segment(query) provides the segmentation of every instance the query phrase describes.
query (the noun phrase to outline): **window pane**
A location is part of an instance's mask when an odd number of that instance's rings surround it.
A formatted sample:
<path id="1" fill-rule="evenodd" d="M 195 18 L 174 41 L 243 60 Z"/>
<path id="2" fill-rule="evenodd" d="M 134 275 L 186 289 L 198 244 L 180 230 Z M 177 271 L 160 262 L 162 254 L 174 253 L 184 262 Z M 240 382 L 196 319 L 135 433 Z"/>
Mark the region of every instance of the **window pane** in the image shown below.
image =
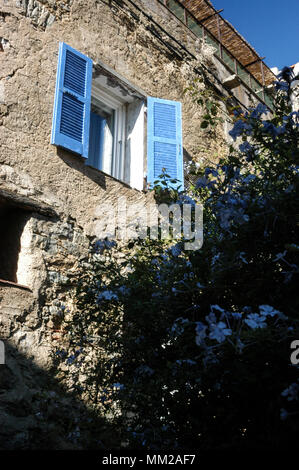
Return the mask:
<path id="1" fill-rule="evenodd" d="M 212 45 L 216 50 L 216 53 L 219 54 L 219 45 L 218 41 L 215 40 L 210 34 L 206 32 L 205 38 L 207 43 L 208 44 Z"/>
<path id="2" fill-rule="evenodd" d="M 107 106 L 103 105 L 98 101 L 96 101 L 92 98 L 90 129 L 89 151 L 88 164 L 108 174 L 112 175 L 113 142 L 115 132 L 114 126 L 115 118 L 114 120 L 115 111 L 109 112 Z"/>
<path id="3" fill-rule="evenodd" d="M 234 59 L 225 48 L 223 48 L 222 55 L 223 60 L 227 65 L 234 73 L 235 70 L 235 66 Z"/>
<path id="4" fill-rule="evenodd" d="M 262 100 L 263 100 L 263 91 L 261 88 L 257 93 L 258 97 Z"/>
<path id="5" fill-rule="evenodd" d="M 251 86 L 252 90 L 256 93 L 262 89 L 262 85 L 258 82 L 252 77 L 251 82 Z"/>
<path id="6" fill-rule="evenodd" d="M 197 37 L 202 38 L 202 28 L 192 17 L 188 15 L 187 19 L 188 23 L 188 25 L 189 29 L 193 31 L 193 32 Z"/>
<path id="7" fill-rule="evenodd" d="M 270 107 L 272 110 L 274 107 L 274 105 L 272 96 L 270 96 L 266 91 L 265 93 L 265 101 L 266 105 Z"/>
<path id="8" fill-rule="evenodd" d="M 250 76 L 246 69 L 245 69 L 239 64 L 237 64 L 237 73 L 244 82 L 249 86 L 250 86 Z"/>
<path id="9" fill-rule="evenodd" d="M 178 18 L 182 21 L 185 22 L 184 9 L 176 0 L 169 0 L 168 3 L 168 7 L 175 15 Z"/>

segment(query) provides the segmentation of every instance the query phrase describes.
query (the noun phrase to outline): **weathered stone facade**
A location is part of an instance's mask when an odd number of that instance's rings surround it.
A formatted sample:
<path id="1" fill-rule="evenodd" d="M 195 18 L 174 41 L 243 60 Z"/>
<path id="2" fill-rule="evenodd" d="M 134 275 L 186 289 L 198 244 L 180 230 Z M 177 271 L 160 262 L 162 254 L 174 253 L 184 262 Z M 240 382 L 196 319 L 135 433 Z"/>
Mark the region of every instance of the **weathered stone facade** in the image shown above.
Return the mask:
<path id="1" fill-rule="evenodd" d="M 101 221 L 103 204 L 115 205 L 120 194 L 130 202 L 143 202 L 152 198 L 151 194 L 135 190 L 104 173 L 85 165 L 82 158 L 50 144 L 58 46 L 59 41 L 63 41 L 98 62 L 106 64 L 118 74 L 141 89 L 148 95 L 183 102 L 183 137 L 185 157 L 200 161 L 204 158 L 214 159 L 221 154 L 226 138 L 225 127 L 219 125 L 215 138 L 199 130 L 203 110 L 184 91 L 198 75 L 196 70 L 202 63 L 210 74 L 218 76 L 215 85 L 221 93 L 228 95 L 220 82 L 230 75 L 213 57 L 213 49 L 201 42 L 161 4 L 155 0 L 148 1 L 64 0 L 0 0 L 1 73 L 0 77 L 0 181 L 1 267 L 0 280 L 8 264 L 15 262 L 14 284 L 0 281 L 0 337 L 7 344 L 6 365 L 1 367 L 0 395 L 0 411 L 3 417 L 0 433 L 0 448 L 22 448 L 35 447 L 31 437 L 39 430 L 41 418 L 33 404 L 35 395 L 46 391 L 46 372 L 51 364 L 50 352 L 60 341 L 59 321 L 62 314 L 61 304 L 66 302 L 78 262 L 87 256 L 90 243 L 96 237 L 95 226 Z M 44 375 L 42 381 L 33 377 L 37 368 Z M 66 435 L 61 438 L 60 447 L 65 448 L 68 444 Z M 45 398 L 49 403 L 57 391 Z M 15 240 L 8 235 L 11 231 L 16 236 Z M 39 440 L 36 446 L 47 445 Z M 19 224 L 15 231 L 13 224 Z"/>

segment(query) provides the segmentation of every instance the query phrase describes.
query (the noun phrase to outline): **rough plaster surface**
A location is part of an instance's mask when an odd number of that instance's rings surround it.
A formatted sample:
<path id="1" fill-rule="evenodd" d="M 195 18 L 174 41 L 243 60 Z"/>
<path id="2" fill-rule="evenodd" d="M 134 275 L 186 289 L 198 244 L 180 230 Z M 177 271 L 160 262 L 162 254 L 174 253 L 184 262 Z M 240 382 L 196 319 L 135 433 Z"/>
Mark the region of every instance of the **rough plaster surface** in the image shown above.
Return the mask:
<path id="1" fill-rule="evenodd" d="M 50 352 L 60 341 L 59 324 L 60 302 L 66 303 L 78 262 L 87 255 L 90 241 L 96 234 L 95 227 L 104 225 L 102 207 L 107 204 L 115 206 L 120 195 L 126 197 L 129 203 L 151 200 L 151 196 L 134 190 L 99 171 L 85 166 L 82 158 L 51 145 L 50 138 L 59 40 L 63 41 L 91 57 L 95 61 L 101 61 L 151 96 L 182 101 L 183 107 L 183 133 L 185 154 L 199 160 L 204 157 L 212 159 L 221 152 L 225 136 L 219 127 L 217 139 L 199 132 L 202 111 L 183 90 L 195 79 L 194 67 L 203 61 L 215 70 L 215 63 L 210 49 L 205 51 L 199 41 L 178 21 L 156 1 L 134 1 L 140 6 L 197 57 L 191 60 L 184 49 L 164 35 L 162 43 L 148 29 L 151 25 L 149 19 L 136 10 L 140 20 L 133 18 L 134 8 L 125 2 L 122 8 L 115 1 L 95 0 L 61 1 L 47 0 L 0 0 L 1 67 L 0 72 L 0 187 L 38 202 L 50 205 L 58 214 L 57 221 L 32 212 L 23 230 L 17 275 L 18 283 L 27 285 L 31 291 L 14 287 L 0 286 L 0 338 L 5 340 L 8 348 L 7 361 L 0 383 L 0 411 L 4 419 L 0 434 L 0 448 L 27 448 L 34 445 L 34 437 L 41 429 L 45 433 L 45 414 L 43 420 L 33 405 L 35 395 L 44 392 L 48 378 L 46 372 L 51 365 Z M 57 439 L 53 438 L 52 447 L 67 448 L 70 444 L 63 426 Z M 45 398 L 47 406 L 55 406 L 57 390 Z M 165 43 L 166 39 L 172 44 L 172 51 Z M 66 416 L 69 407 L 65 404 Z"/>

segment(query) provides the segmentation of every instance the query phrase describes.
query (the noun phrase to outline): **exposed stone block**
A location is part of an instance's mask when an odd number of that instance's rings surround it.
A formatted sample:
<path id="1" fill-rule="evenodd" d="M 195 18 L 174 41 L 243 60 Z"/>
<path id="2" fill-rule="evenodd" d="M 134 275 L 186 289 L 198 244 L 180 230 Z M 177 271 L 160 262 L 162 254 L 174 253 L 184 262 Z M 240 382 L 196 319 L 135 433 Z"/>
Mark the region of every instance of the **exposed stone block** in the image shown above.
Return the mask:
<path id="1" fill-rule="evenodd" d="M 52 2 L 33 0 L 17 0 L 16 6 L 22 9 L 22 13 L 27 17 L 30 18 L 33 23 L 40 27 L 45 28 L 52 25 L 56 18 L 54 14 L 48 9 L 47 9 L 45 5 L 49 4 L 50 6 L 55 7 L 56 2 Z"/>

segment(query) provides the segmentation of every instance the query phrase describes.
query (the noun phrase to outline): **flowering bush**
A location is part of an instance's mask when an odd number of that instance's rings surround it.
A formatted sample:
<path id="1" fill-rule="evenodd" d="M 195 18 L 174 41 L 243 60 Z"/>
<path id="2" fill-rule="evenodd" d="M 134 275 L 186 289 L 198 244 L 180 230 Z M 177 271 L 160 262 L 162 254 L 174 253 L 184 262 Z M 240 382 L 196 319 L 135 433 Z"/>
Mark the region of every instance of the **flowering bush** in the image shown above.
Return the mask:
<path id="1" fill-rule="evenodd" d="M 289 82 L 287 87 L 279 86 L 276 113 L 269 117 L 267 107 L 260 105 L 245 112 L 235 109 L 235 122 L 230 134 L 237 145 L 231 146 L 228 155 L 212 167 L 194 170 L 197 180 L 187 194 L 170 193 L 179 203 L 204 204 L 204 242 L 201 250 L 185 251 L 183 238 L 173 243 L 154 240 L 134 240 L 126 247 L 121 247 L 112 242 L 98 241 L 91 254 L 92 267 L 81 271 L 76 296 L 76 313 L 66 328 L 70 335 L 70 355 L 61 359 L 64 363 L 68 361 L 77 393 L 108 413 L 112 424 L 120 432 L 121 440 L 114 443 L 117 448 L 125 441 L 131 447 L 142 447 L 154 450 L 182 448 L 215 449 L 260 447 L 266 449 L 295 443 L 298 431 L 298 367 L 290 363 L 290 342 L 299 337 L 297 284 L 298 272 L 298 161 L 299 113 L 291 110 L 288 103 Z M 87 380 L 76 389 L 76 377 L 86 374 Z M 167 191 L 157 192 L 165 199 Z"/>

